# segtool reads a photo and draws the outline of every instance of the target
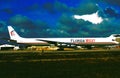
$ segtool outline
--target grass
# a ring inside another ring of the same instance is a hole
[[[43,54],[43,55],[39,53],[6,53],[0,54],[0,77],[3,78],[119,78],[120,76],[120,53],[118,52],[107,52],[103,53],[104,52],[100,53],[70,53],[66,54],[62,53],[56,54]],[[56,59],[56,60],[57,61],[41,61],[45,59]],[[57,60],[57,59],[67,59],[65,60]],[[37,61],[30,61],[32,60],[39,60]],[[74,60],[70,59],[72,58],[76,60]],[[15,60],[19,60],[20,61],[15,61]]]

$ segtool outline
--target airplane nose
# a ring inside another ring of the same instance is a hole
[[[120,38],[117,38],[114,40],[120,43]]]

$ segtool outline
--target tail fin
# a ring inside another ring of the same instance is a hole
[[[10,39],[15,40],[16,40],[21,37],[17,34],[17,32],[11,27],[13,26],[8,26],[9,36],[10,34]]]

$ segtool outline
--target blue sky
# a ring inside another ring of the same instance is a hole
[[[8,25],[12,25],[21,36],[26,37],[99,37],[108,36],[112,34],[119,33],[120,33],[120,1],[118,0],[0,0],[0,33],[1,37],[8,37],[8,33],[7,28]],[[97,24],[95,24],[89,21],[87,21],[83,19],[76,19],[72,16],[77,15],[81,15],[79,16],[86,15],[95,13],[98,12],[98,16],[103,19],[103,21]]]

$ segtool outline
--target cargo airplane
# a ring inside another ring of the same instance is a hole
[[[49,45],[53,44],[58,47],[59,47],[60,50],[64,50],[64,48],[68,47],[73,48],[77,48],[77,46],[83,46],[89,49],[93,48],[91,47],[94,46],[106,46],[119,44],[120,43],[116,41],[116,37],[120,37],[120,35],[118,34],[112,34],[111,36],[107,37],[103,38],[105,37],[95,38],[26,38],[20,37],[17,33],[12,27],[13,26],[8,26],[9,36],[10,34],[10,40],[14,41],[19,44],[35,45]]]

